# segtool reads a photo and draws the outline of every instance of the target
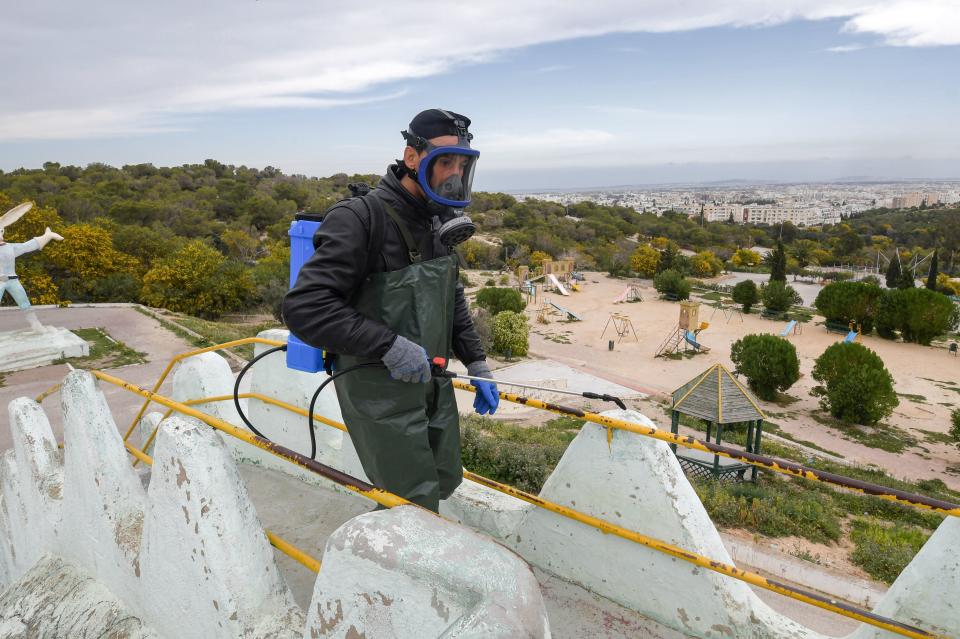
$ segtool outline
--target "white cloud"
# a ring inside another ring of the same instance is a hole
[[[830,52],[838,53],[842,53],[851,52],[862,50],[867,47],[864,45],[854,44],[852,45],[841,45],[829,47],[826,50]]]
[[[349,3],[321,3],[292,0],[213,0],[201,3],[175,0],[148,4],[103,0],[95,3],[13,3],[5,7],[0,28],[0,53],[7,62],[0,104],[0,140],[75,138],[147,134],[185,127],[188,115],[236,109],[280,107],[321,108],[388,99],[400,93],[377,94],[386,85],[436,75],[493,59],[509,49],[613,32],[665,32],[723,26],[765,26],[801,19],[845,18],[845,31],[876,36],[884,43],[897,46],[960,45],[960,10],[957,0],[745,0],[676,2],[672,0],[599,0],[587,4],[532,0],[521,3],[503,0],[455,4],[428,1]],[[852,50],[853,45],[842,45],[832,50]]]

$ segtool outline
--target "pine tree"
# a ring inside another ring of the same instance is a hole
[[[933,291],[937,291],[937,277],[939,269],[938,258],[938,250],[935,250],[932,258],[926,284],[926,288]]]
[[[885,277],[886,286],[891,289],[898,288],[901,278],[901,270],[899,260],[891,258]]]
[[[778,240],[777,246],[773,253],[771,273],[769,281],[779,281],[786,282],[786,256],[784,247],[781,241]]]

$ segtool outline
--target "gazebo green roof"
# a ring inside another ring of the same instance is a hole
[[[721,364],[717,363],[684,385],[673,392],[673,411],[703,419],[719,424],[724,424],[766,419],[757,400],[750,391],[733,376],[731,372]]]

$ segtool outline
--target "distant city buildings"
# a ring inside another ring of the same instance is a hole
[[[810,226],[839,223],[844,219],[866,210],[882,207],[909,208],[940,203],[953,204],[960,202],[960,182],[912,182],[909,191],[903,183],[862,183],[695,187],[658,187],[567,192],[556,191],[520,194],[519,199],[529,197],[570,205],[587,201],[605,205],[629,207],[637,211],[661,215],[667,212],[681,213],[696,219],[702,214],[704,221],[771,225],[789,222],[797,226]]]

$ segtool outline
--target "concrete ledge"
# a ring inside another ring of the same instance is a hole
[[[411,505],[357,516],[336,530],[327,541],[324,560],[307,617],[304,637],[405,637],[421,639],[426,637],[543,638],[550,636],[546,614],[538,584],[529,567],[513,553],[481,536]]]
[[[70,357],[81,357],[89,355],[89,344],[65,328],[48,327],[48,331],[38,332],[31,330],[10,331],[0,334],[0,373],[33,368],[47,365],[59,359]]]
[[[504,540],[514,533],[524,517],[534,506],[515,498],[465,478],[449,499],[440,502],[440,514],[447,518],[488,534],[499,540]]]

